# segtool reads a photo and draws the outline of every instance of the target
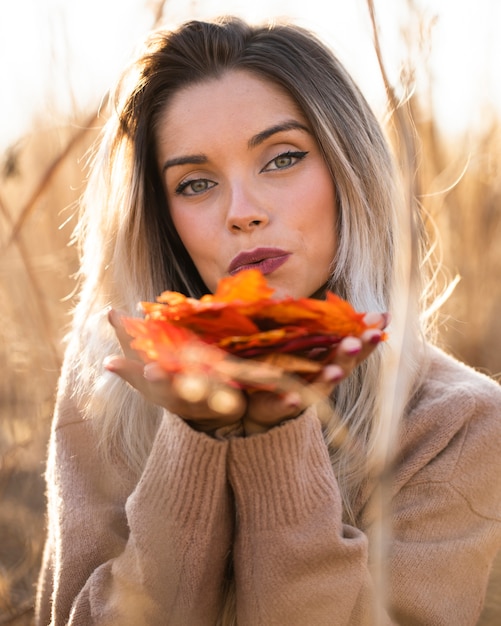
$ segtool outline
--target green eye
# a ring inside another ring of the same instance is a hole
[[[274,160],[274,162],[277,168],[281,168],[291,166],[292,162],[293,157],[289,154],[285,154],[287,155],[281,155]]]
[[[189,187],[192,191],[196,193],[204,191],[208,188],[208,182],[209,181],[201,179],[203,180],[197,180],[192,182],[189,186]]]
[[[282,169],[286,169],[295,165],[299,161],[303,159],[309,153],[305,151],[289,151],[284,153],[280,154],[269,162],[262,171],[270,171]]]
[[[179,184],[175,190],[176,195],[195,195],[200,194],[210,189],[216,185],[216,183],[208,179],[196,179],[184,181]]]

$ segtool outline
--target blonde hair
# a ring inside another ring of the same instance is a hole
[[[80,296],[75,312],[66,362],[77,382],[75,393],[86,416],[94,419],[105,449],[120,452],[139,475],[153,440],[159,412],[119,379],[103,372],[102,358],[119,349],[103,312],[109,306],[133,313],[139,300],[152,300],[162,291],[170,288],[198,298],[207,290],[172,224],[155,159],[155,137],[158,120],[170,97],[183,86],[213,79],[232,69],[246,70],[286,90],[302,110],[321,149],[336,186],[338,207],[338,247],[329,288],[363,311],[391,311],[393,293],[399,286],[395,279],[399,258],[399,231],[397,215],[404,208],[392,157],[382,129],[360,91],[333,53],[311,33],[294,25],[280,24],[252,26],[232,17],[213,22],[192,21],[173,31],[156,31],[149,39],[143,52],[122,78],[115,94],[115,103],[93,162],[76,237],[81,244]],[[333,401],[336,409],[325,430],[348,516],[359,486],[366,477],[380,429],[382,366],[392,346],[381,346],[337,389]],[[418,339],[406,347],[410,389],[421,358]],[[411,303],[417,302],[420,289],[416,265],[407,290]],[[337,445],[340,426],[349,432],[357,453],[349,446]],[[410,318],[415,330],[410,335],[420,338],[418,314]]]

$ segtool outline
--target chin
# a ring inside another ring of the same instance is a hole
[[[282,284],[277,279],[276,283],[271,277],[266,277],[268,283],[275,291],[272,297],[275,299],[281,299],[291,297],[295,299],[306,298],[310,298],[320,300],[325,300],[327,289],[327,282],[323,284],[317,289],[312,292],[307,286],[303,289],[296,284],[290,285],[290,286]]]
[[[275,290],[271,297],[274,299],[283,299],[289,297],[295,298],[302,297],[297,294],[297,290],[293,288],[289,288],[278,280],[273,280],[273,278],[269,276],[265,276],[268,285]]]
[[[269,280],[268,283],[275,291],[271,298],[276,299],[281,299],[290,298],[297,299],[307,297],[309,295],[299,290],[298,290],[297,286],[292,286],[290,287],[278,284],[274,284],[273,280]]]

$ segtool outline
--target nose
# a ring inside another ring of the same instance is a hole
[[[237,188],[233,188],[227,211],[226,220],[227,228],[233,233],[243,232],[247,233],[265,225],[269,222],[269,214],[264,206],[255,195],[243,188],[243,185]]]

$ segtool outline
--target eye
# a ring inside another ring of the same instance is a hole
[[[216,186],[217,183],[208,179],[201,178],[188,180],[182,182],[176,187],[175,192],[176,195],[194,196],[195,195],[201,194]]]
[[[303,159],[309,152],[303,151],[288,151],[278,155],[268,163],[261,171],[269,171],[282,169],[286,169],[293,166],[299,161]]]

